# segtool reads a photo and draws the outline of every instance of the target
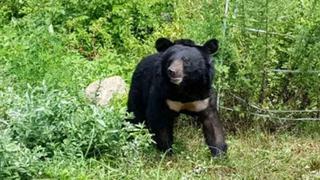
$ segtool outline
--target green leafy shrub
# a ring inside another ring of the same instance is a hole
[[[17,20],[20,24],[29,25],[44,26],[49,27],[52,33],[55,31],[66,35],[66,43],[71,49],[77,51],[86,58],[90,60],[96,59],[101,52],[112,49],[123,53],[131,51],[135,46],[140,45],[162,27],[164,24],[172,21],[173,7],[173,2],[168,0],[164,1],[155,0],[149,1],[139,1],[135,0],[125,1],[121,0],[109,1],[100,1],[88,2],[75,0],[71,1],[39,1],[26,0],[17,2],[6,1],[2,2],[3,7],[1,9],[7,23],[11,20]]]
[[[71,153],[77,156],[98,156],[105,153],[111,154],[115,154],[119,153],[119,149],[125,145],[130,134],[126,131],[126,128],[122,128],[125,115],[125,109],[121,107],[111,107],[106,108],[98,107],[94,105],[86,104],[78,97],[74,97],[63,91],[51,90],[44,85],[39,87],[28,87],[23,97],[17,98],[12,106],[6,111],[8,119],[8,125],[13,133],[13,139],[24,144],[28,149],[33,149],[39,146],[45,149],[46,156],[51,157],[58,151]]]
[[[94,80],[112,75],[120,75],[130,82],[131,73],[137,61],[146,54],[155,51],[153,47],[155,35],[159,36],[159,31],[173,21],[173,1],[150,1],[96,1],[92,2],[76,1],[37,1],[25,0],[23,1],[1,1],[1,11],[5,20],[0,31],[0,65],[8,67],[4,72],[16,85],[25,87],[27,83],[38,86],[44,79],[50,87],[68,90],[71,93],[76,93]],[[87,60],[94,60],[92,63]]]
[[[0,165],[0,178],[3,179],[7,178],[14,179],[20,178],[25,179],[31,178],[37,171],[39,167],[39,163],[38,162],[41,157],[43,157],[42,150],[41,148],[36,148],[32,150],[28,149],[22,144],[12,139],[12,132],[8,129],[0,129],[0,160],[1,158]]]
[[[39,87],[33,87],[29,86],[23,96],[19,96],[12,90],[7,90],[7,92],[1,93],[0,101],[4,106],[2,110],[3,114],[1,121],[4,125],[4,130],[0,129],[3,134],[0,141],[3,148],[1,155],[5,161],[1,162],[2,170],[4,175],[11,175],[26,171],[27,175],[35,171],[28,171],[29,163],[32,164],[32,160],[46,160],[56,157],[86,158],[91,157],[99,158],[102,155],[112,158],[122,157],[134,153],[141,153],[144,149],[148,148],[151,142],[150,134],[142,127],[127,125],[123,123],[125,116],[125,109],[122,104],[117,104],[104,108],[91,105],[80,97],[76,97],[72,96],[65,91],[61,91],[49,89],[44,84]],[[34,159],[28,160],[29,156]],[[12,167],[12,163],[17,165]],[[15,162],[11,162],[13,158]]]

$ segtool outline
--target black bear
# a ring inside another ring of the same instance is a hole
[[[219,120],[216,102],[216,96],[212,86],[212,82],[214,74],[213,63],[210,55],[214,53],[218,50],[218,40],[214,39],[209,40],[202,46],[195,44],[191,39],[181,39],[173,42],[165,38],[159,38],[155,45],[158,52],[142,59],[136,68],[133,74],[128,100],[128,112],[133,112],[135,118],[130,121],[136,123],[144,123],[154,135],[153,137],[159,150],[171,152],[173,140],[173,126],[175,118],[181,113],[191,114],[199,117],[199,121],[202,123],[205,139],[211,151],[212,157],[226,153],[227,147],[223,128]]]

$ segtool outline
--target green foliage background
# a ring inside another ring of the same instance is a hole
[[[228,10],[225,10],[226,1],[216,0],[185,1],[179,0],[95,0],[91,1],[73,0],[2,0],[0,4],[0,172],[0,177],[18,178],[43,177],[54,175],[54,168],[48,164],[67,159],[71,163],[84,158],[98,157],[102,154],[112,168],[114,159],[121,162],[149,146],[150,142],[149,134],[139,127],[121,126],[125,115],[125,97],[118,99],[108,108],[100,108],[89,104],[81,92],[91,81],[114,75],[121,75],[128,84],[135,66],[143,56],[155,52],[154,45],[155,40],[160,37],[167,37],[172,39],[190,38],[201,44],[210,38],[217,38],[220,42],[220,50],[215,59],[216,77],[214,84],[219,93],[222,117],[229,129],[245,127],[258,121],[259,125],[271,129],[282,127],[287,130],[297,125],[312,132],[319,132],[319,123],[288,121],[284,121],[280,118],[319,118],[320,100],[319,72],[320,68],[320,3],[316,0],[310,1],[286,0],[278,1],[266,0],[262,1],[230,0]],[[271,112],[267,110],[315,110],[306,113],[301,111],[284,113]],[[277,73],[275,69],[300,71],[288,73]],[[131,145],[127,141],[127,137],[135,137]],[[81,163],[92,163],[87,161],[82,161],[78,165],[82,167]]]

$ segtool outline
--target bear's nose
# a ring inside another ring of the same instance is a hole
[[[168,75],[171,77],[176,77],[177,76],[177,72],[176,71],[172,69],[168,69]]]

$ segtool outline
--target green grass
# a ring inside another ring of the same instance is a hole
[[[52,163],[46,169],[46,175],[43,177],[58,178],[95,179],[315,179],[320,178],[320,158],[319,151],[320,149],[319,138],[314,138],[303,135],[298,136],[287,133],[271,134],[253,131],[228,136],[228,141],[229,147],[228,156],[224,158],[212,158],[203,140],[202,133],[200,128],[187,122],[181,122],[179,119],[176,129],[174,149],[174,155],[168,157],[152,148],[134,157],[124,158],[123,156],[114,162],[110,162],[109,158],[97,160],[88,160],[83,164],[66,160]]]
[[[150,166],[155,168],[160,166],[161,177],[172,179],[187,177],[203,179],[211,179],[215,177],[228,178],[253,178],[266,179],[299,178],[304,175],[312,177],[312,173],[319,173],[320,158],[319,153],[320,148],[319,139],[314,139],[306,137],[296,137],[284,134],[267,134],[260,132],[254,132],[242,133],[238,135],[228,135],[229,150],[227,159],[220,159],[212,160],[206,147],[204,144],[201,131],[189,126],[179,126],[177,135],[178,143],[181,147],[176,148],[177,153],[172,159],[168,158],[159,165],[158,161],[150,160],[154,163]],[[150,174],[155,170],[151,167]]]

